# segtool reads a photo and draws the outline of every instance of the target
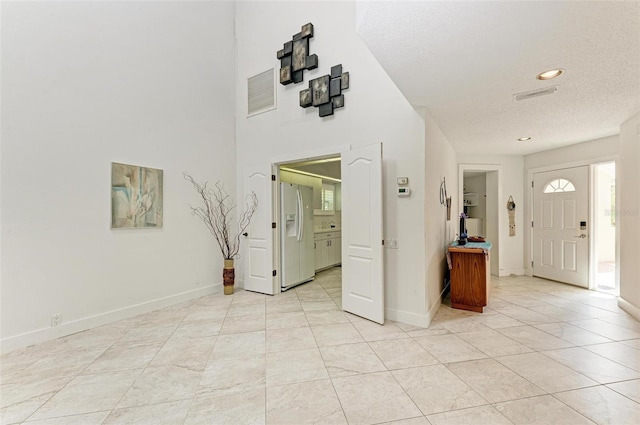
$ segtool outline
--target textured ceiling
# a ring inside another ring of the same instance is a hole
[[[640,1],[443,1],[397,1],[377,2],[357,1],[358,32],[367,46],[411,104],[428,109],[456,150],[461,153],[506,154],[526,154],[586,141],[619,133],[619,125],[640,111]],[[555,94],[514,102],[513,94],[548,87],[557,86]],[[541,82],[535,78],[538,73],[556,67],[565,68],[565,74],[553,80]],[[533,137],[529,142],[517,142],[519,137]]]

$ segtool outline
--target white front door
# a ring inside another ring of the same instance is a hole
[[[534,175],[533,250],[533,272],[534,276],[560,281],[588,288],[589,264],[589,175],[588,166],[583,166],[536,173]]]
[[[272,197],[272,186],[276,185],[272,180],[271,164],[245,168],[244,179],[244,193],[248,194],[254,191],[258,199],[258,204],[246,236],[242,241],[247,243],[244,249],[243,267],[244,275],[244,289],[261,293],[273,295],[275,278],[272,273],[274,269],[273,246],[273,234],[275,230],[272,227],[273,218]],[[238,209],[242,209],[243,203],[238,201]]]
[[[384,280],[382,236],[382,144],[376,144],[343,152],[341,159],[342,189],[342,302],[343,310],[381,324],[384,324]]]

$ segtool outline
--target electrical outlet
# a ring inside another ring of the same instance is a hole
[[[59,325],[61,321],[61,319],[62,313],[56,313],[51,316],[51,327],[55,327]]]

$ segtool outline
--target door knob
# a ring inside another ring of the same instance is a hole
[[[580,238],[585,238],[588,236],[585,234],[580,234],[582,235],[575,236],[573,237]]]
[[[243,236],[247,237],[248,235],[248,233],[246,232],[242,234]]]

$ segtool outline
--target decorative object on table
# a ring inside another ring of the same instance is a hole
[[[463,213],[460,214],[459,229],[459,234],[458,245],[466,245],[467,241],[466,224],[467,215]]]
[[[515,213],[516,205],[512,197],[513,196],[510,196],[507,203],[507,207],[509,219],[509,236],[516,236]]]
[[[333,115],[335,109],[344,107],[344,96],[342,91],[349,88],[349,72],[342,73],[342,64],[331,67],[331,73],[309,81],[309,88],[305,89],[300,92],[300,106],[306,108],[310,106],[314,106],[319,108],[319,117]]]
[[[315,54],[309,56],[309,40],[314,36],[314,28],[312,23],[307,23],[301,27],[301,31],[293,36],[291,41],[284,43],[283,48],[277,52],[277,57],[280,61],[281,65],[280,72],[280,84],[287,85],[293,83],[298,83],[303,81],[303,74],[304,70],[311,70],[318,67],[318,56]]]
[[[234,259],[238,256],[240,245],[240,236],[248,236],[246,230],[250,224],[253,215],[257,209],[258,201],[256,194],[252,192],[246,198],[245,209],[240,213],[236,230],[232,229],[233,214],[236,206],[220,182],[216,182],[213,189],[209,187],[207,182],[200,184],[189,174],[183,173],[185,179],[191,183],[196,191],[201,197],[202,204],[196,207],[190,206],[193,215],[198,216],[204,223],[214,237],[221,251],[224,261],[223,276],[224,294],[229,295],[234,293]]]
[[[112,219],[111,228],[131,228],[150,227],[161,228],[163,224],[163,170],[139,166],[116,163],[112,163],[111,170],[111,213]]]

